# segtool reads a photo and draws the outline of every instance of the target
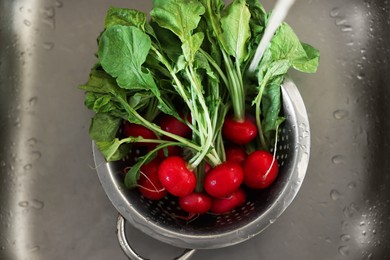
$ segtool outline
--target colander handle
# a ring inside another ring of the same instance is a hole
[[[146,260],[148,259],[144,258],[134,251],[133,249],[128,242],[127,239],[125,231],[125,225],[126,221],[124,217],[120,214],[118,214],[117,223],[117,236],[119,244],[124,253],[129,259],[136,260]],[[189,260],[193,255],[196,251],[195,249],[186,249],[181,255],[173,259],[178,260]]]

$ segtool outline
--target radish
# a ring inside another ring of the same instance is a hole
[[[257,135],[258,131],[255,123],[247,117],[240,121],[234,119],[233,115],[229,115],[225,117],[224,123],[222,129],[222,133],[225,138],[230,141],[236,144],[246,144],[252,141]]]
[[[170,146],[166,147],[167,151],[167,155],[165,155],[165,149],[160,149],[158,152],[158,156],[162,158],[168,157],[171,156],[177,156],[181,155],[182,151],[182,149],[180,147],[176,146]]]
[[[196,179],[195,175],[187,166],[186,161],[182,158],[178,156],[170,156],[163,160],[158,169],[158,177],[161,183],[166,189],[170,194],[180,197],[187,196],[193,192],[196,186]]]
[[[138,181],[138,188],[142,195],[147,198],[153,200],[158,200],[164,197],[167,193],[165,189],[160,182],[158,178],[158,167],[161,162],[161,159],[157,157],[148,163],[141,166],[140,171],[140,177]]]
[[[126,122],[123,127],[123,132],[125,136],[130,137],[141,137],[145,139],[157,139],[157,137],[155,133],[149,129],[144,126],[128,122]],[[137,146],[142,146],[151,147],[156,145],[152,143],[147,143],[137,142]]]
[[[204,193],[200,193],[194,192],[184,197],[180,197],[178,201],[179,202],[179,206],[185,211],[191,214],[202,214],[208,212],[211,207],[212,203],[212,201],[211,197]]]
[[[227,213],[237,207],[245,203],[246,198],[246,194],[242,188],[238,189],[228,196],[224,198],[213,198],[212,205],[209,211],[216,214],[220,214]]]
[[[183,137],[188,138],[191,136],[192,132],[190,128],[184,123],[180,121],[174,117],[170,115],[165,114],[160,118],[159,123],[161,129],[167,132]],[[191,122],[191,118],[189,115],[187,118],[189,122]],[[171,138],[167,138],[165,139],[169,139]]]
[[[225,150],[226,157],[226,161],[236,162],[237,163],[241,165],[242,165],[246,158],[247,154],[245,150],[242,146],[234,145],[230,145],[232,146],[228,146]]]
[[[205,175],[204,182],[204,188],[208,194],[214,197],[219,198],[224,197],[230,194],[240,187],[243,181],[244,175],[242,168],[239,164],[234,162],[227,161],[217,166],[211,170]]]
[[[244,184],[251,188],[260,189],[266,188],[272,184],[275,180],[278,174],[278,163],[272,154],[264,150],[257,150],[259,151],[252,152],[247,158],[244,164]]]

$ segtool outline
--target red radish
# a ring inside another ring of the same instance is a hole
[[[165,149],[162,149],[158,150],[157,156],[161,158],[163,158],[171,156],[177,156],[181,155],[182,151],[181,147],[177,146],[168,146],[167,148],[166,146],[167,154],[166,156],[165,153]],[[151,148],[154,149],[155,147],[155,146]]]
[[[238,189],[228,196],[224,198],[214,198],[210,210],[213,213],[217,214],[221,214],[226,213],[241,205],[245,203],[246,198],[246,194],[242,188]]]
[[[161,129],[170,133],[183,137],[187,138],[191,136],[192,130],[184,123],[180,121],[174,117],[170,115],[164,115],[160,118],[159,123]],[[192,117],[188,116],[189,122],[191,122],[191,118]]]
[[[188,169],[186,161],[182,158],[178,156],[171,156],[163,160],[158,169],[158,176],[161,183],[166,189],[170,194],[180,197],[186,196],[193,192],[196,186],[196,178],[194,173],[189,169]]]
[[[244,164],[244,182],[248,187],[258,189],[262,189],[267,187],[271,185],[275,180],[278,174],[278,163],[276,159],[272,154],[266,151],[262,150],[257,150],[259,151],[252,152],[247,158]]]
[[[258,132],[257,129],[256,124],[248,117],[247,117],[241,122],[234,119],[233,115],[229,115],[225,117],[224,123],[222,129],[222,133],[225,138],[230,141],[236,144],[246,144],[252,141],[256,137]]]
[[[204,188],[208,194],[214,197],[219,198],[224,197],[230,194],[240,187],[243,181],[244,175],[242,168],[240,165],[234,162],[227,161],[217,166],[211,170],[205,175],[204,182]]]
[[[233,146],[228,146],[225,150],[226,157],[226,161],[236,162],[237,163],[241,165],[242,165],[245,160],[247,155],[245,149],[241,146],[235,145],[231,145]]]
[[[124,125],[123,130],[124,134],[128,137],[142,137],[145,139],[157,139],[157,137],[155,133],[149,129],[141,125],[136,124],[128,122],[127,121]],[[154,144],[148,143],[144,143],[138,142],[137,145],[140,146],[147,146],[156,145]]]
[[[141,166],[140,171],[140,177],[138,181],[138,188],[141,193],[147,198],[153,200],[157,200],[163,198],[167,193],[167,192],[160,182],[158,178],[158,167],[161,162],[161,158],[156,158],[148,163]]]
[[[180,197],[178,201],[179,202],[179,206],[185,211],[192,214],[202,214],[208,212],[211,207],[212,203],[212,201],[211,197],[206,194],[194,192],[184,197]]]

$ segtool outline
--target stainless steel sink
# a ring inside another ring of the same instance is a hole
[[[99,183],[94,167],[88,130],[91,114],[83,105],[84,93],[76,87],[86,81],[90,68],[95,61],[96,38],[103,27],[103,18],[109,6],[131,7],[147,11],[151,9],[151,1],[110,1],[0,0],[0,259],[12,260],[57,259],[126,259],[116,240],[116,212]],[[390,1],[356,0],[299,0],[287,18],[302,40],[320,48],[321,62],[318,74],[306,75],[292,72],[291,76],[299,88],[308,110],[312,137],[311,159],[304,183],[295,201],[275,223],[259,235],[241,244],[221,249],[196,252],[195,259],[390,259],[390,8]],[[128,233],[134,247],[144,256],[153,259],[171,259],[182,251],[157,241],[128,226]],[[267,9],[272,8],[273,0],[262,1]]]

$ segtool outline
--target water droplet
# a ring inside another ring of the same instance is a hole
[[[339,254],[343,256],[348,256],[349,254],[349,247],[347,246],[340,246],[338,249]]]
[[[367,256],[367,260],[372,260],[373,258],[373,254],[371,253]]]
[[[43,13],[42,11],[44,17],[49,18],[53,18],[55,15],[55,9],[52,7],[47,7],[43,9]]]
[[[363,234],[365,236],[367,233],[364,229],[362,232],[362,236]]]
[[[341,120],[347,118],[349,115],[349,111],[347,110],[341,109],[337,109],[339,110],[335,110],[333,113],[333,117],[337,120]]]
[[[356,204],[352,203],[348,206],[345,206],[343,210],[343,213],[346,218],[350,218],[353,217],[354,213],[358,211],[358,210],[355,205]]]
[[[332,17],[337,17],[339,14],[339,8],[336,7],[332,9],[329,14],[331,18]]]
[[[15,119],[14,124],[15,127],[20,127],[21,125],[20,118],[19,117]]]
[[[54,7],[46,7],[48,8],[44,8],[43,12],[42,10],[43,18],[43,23],[47,24],[50,28],[54,30],[56,26],[55,23],[55,11]]]
[[[58,8],[64,7],[63,6],[63,2],[58,0],[58,1],[55,2],[55,6]]]
[[[39,151],[33,151],[31,152],[35,160],[37,160],[41,158],[42,157],[42,153]]]
[[[334,201],[336,201],[340,199],[341,195],[339,191],[335,189],[332,189],[330,193],[330,198]]]
[[[37,104],[38,98],[36,97],[32,97],[28,100],[28,104],[31,106],[35,106]]]
[[[325,242],[330,243],[332,242],[330,238],[328,237],[326,237],[325,240]]]
[[[353,213],[347,205],[345,208],[344,206],[343,213],[346,218],[351,218],[353,215]]]
[[[347,23],[347,20],[343,18],[344,19],[336,19],[335,23],[336,23],[337,26],[343,25]]]
[[[351,32],[353,30],[351,26],[347,25],[345,25],[341,27],[341,31],[344,32]]]
[[[52,42],[45,42],[44,44],[43,42],[43,47],[44,49],[49,51],[53,49],[55,44]]]
[[[340,236],[340,240],[343,242],[348,242],[351,238],[352,237],[348,234],[343,234]]]
[[[31,26],[31,21],[30,21],[26,19],[23,21],[24,25],[25,25],[29,27]]]
[[[362,72],[360,73],[356,76],[358,80],[363,80],[365,77],[365,73]]]
[[[27,140],[26,143],[27,145],[32,147],[33,146],[37,144],[37,139],[35,138],[31,138]]]
[[[33,208],[38,209],[38,210],[43,208],[44,206],[44,202],[36,199],[34,199],[30,201],[30,206]]]
[[[345,161],[345,157],[342,155],[336,155],[332,157],[331,160],[333,164],[343,164]]]
[[[343,230],[347,230],[349,226],[349,223],[347,221],[343,220],[341,223],[341,229]]]
[[[350,189],[353,189],[357,187],[357,186],[356,182],[351,182],[346,186]]]
[[[29,202],[27,201],[22,201],[18,203],[19,206],[25,208],[29,206]]]
[[[39,251],[40,250],[40,246],[36,246],[38,245],[31,247],[29,250],[29,252],[33,253]]]
[[[32,164],[27,164],[23,166],[23,168],[26,172],[27,171],[32,169]]]

